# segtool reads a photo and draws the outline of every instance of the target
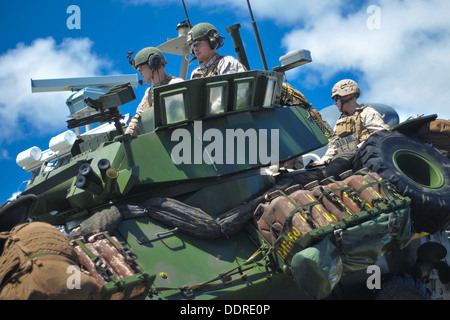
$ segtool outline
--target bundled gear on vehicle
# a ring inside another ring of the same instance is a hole
[[[309,111],[310,115],[315,122],[326,136],[329,138],[332,136],[333,132],[331,128],[327,122],[323,120],[319,112],[314,108],[312,106],[307,100],[305,96],[299,91],[294,88],[288,82],[283,82],[281,90],[281,102],[283,105],[290,106],[299,105],[303,107]]]
[[[27,222],[16,226],[9,231],[0,233],[0,238],[4,244],[2,254],[0,258],[0,299],[8,300],[45,299],[99,299],[99,290],[93,278],[80,271],[78,257],[67,238],[56,228],[48,223],[38,222]]]
[[[431,144],[442,152],[446,154],[449,159],[450,157],[450,120],[442,119],[437,119],[424,124],[420,127],[416,133],[417,137],[422,140]]]
[[[265,203],[260,204],[254,214],[254,222],[262,236],[274,249],[278,257],[288,265],[297,285],[312,297],[320,299],[327,297],[344,274],[360,270],[374,264],[389,247],[404,248],[414,236],[409,217],[409,208],[410,200],[398,194],[392,186],[375,173],[362,170],[355,174],[345,172],[337,182],[332,176],[319,183],[317,181],[306,186],[310,189],[303,189],[299,186],[294,186],[284,190],[278,190],[268,195]]]
[[[110,236],[108,232],[98,232],[85,237],[81,237],[73,240],[72,244],[80,259],[81,264],[86,271],[94,278],[99,288],[101,298],[105,300],[138,299],[143,299],[148,293],[153,282],[154,278],[145,273],[136,261],[137,256],[126,247],[114,236]]]
[[[290,106],[296,105],[300,105],[306,108],[310,108],[311,104],[307,101],[306,97],[299,91],[292,87],[293,86],[286,82],[282,82],[281,95],[281,100],[282,104]]]

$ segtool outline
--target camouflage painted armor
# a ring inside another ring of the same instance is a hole
[[[335,124],[334,131],[335,135],[330,140],[328,150],[321,160],[327,162],[339,153],[344,151],[358,148],[373,132],[390,129],[384,121],[380,113],[371,106],[362,106],[356,109],[352,115],[342,114]]]
[[[236,59],[231,56],[222,56],[217,53],[207,64],[201,63],[191,74],[191,79],[202,77],[206,77],[210,76],[227,74],[247,71],[244,65],[243,65]]]
[[[136,115],[132,118],[124,134],[130,134],[135,136],[140,134],[140,130],[138,125],[140,114],[153,106],[153,92],[152,88],[157,86],[152,85],[152,87],[148,88],[145,93],[143,98],[138,106],[136,111]],[[183,81],[183,79],[175,77],[168,75],[165,80],[158,85],[158,86],[177,83]]]

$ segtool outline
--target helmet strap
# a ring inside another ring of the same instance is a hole
[[[353,96],[349,98],[344,100],[341,96],[340,98],[341,104],[342,107],[347,103],[354,99],[355,99],[355,95],[353,95]]]

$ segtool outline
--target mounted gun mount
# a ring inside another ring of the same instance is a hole
[[[86,117],[110,108],[119,106],[136,98],[131,87],[137,88],[138,84],[137,74],[131,75],[117,75],[111,76],[89,77],[71,78],[53,79],[31,80],[32,93],[45,92],[68,91],[76,92],[67,99],[66,103],[70,112],[69,116],[75,120],[87,118]],[[69,123],[70,128],[75,128],[77,135],[81,134],[80,126],[86,125],[86,131],[92,130],[91,124],[98,121],[93,120],[91,121],[73,121]],[[91,106],[88,102],[101,98],[101,106],[97,103]],[[126,84],[130,85],[130,89],[124,90],[119,89]],[[124,95],[128,95],[127,99]]]
[[[106,93],[100,96],[96,99],[92,99],[91,97],[86,97],[83,102],[88,106],[96,110],[98,113],[79,119],[74,119],[67,121],[68,125],[68,129],[76,128],[85,125],[102,122],[114,122],[119,134],[123,134],[122,124],[120,123],[121,115],[119,111],[118,106],[125,104],[136,99],[135,93],[131,87],[130,83],[126,83],[114,87]]]

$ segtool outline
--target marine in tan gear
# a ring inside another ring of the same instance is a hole
[[[135,116],[131,120],[124,134],[130,134],[135,136],[140,134],[140,130],[138,124],[141,113],[150,108],[153,107],[153,88],[163,85],[178,83],[184,80],[170,75],[166,73],[165,68],[167,61],[163,54],[159,49],[152,47],[147,47],[138,52],[135,57],[131,62],[132,66],[138,70],[140,75],[145,83],[152,83],[152,86],[146,90],[143,98],[137,108]]]
[[[210,76],[241,72],[247,71],[244,65],[232,56],[221,56],[216,50],[223,46],[223,39],[214,26],[208,23],[199,23],[188,32],[187,38],[188,44],[190,44],[192,49],[192,53],[199,62],[199,66],[191,72],[191,79]]]
[[[340,112],[343,112],[333,128],[334,135],[330,140],[329,146],[327,151],[320,161],[313,162],[312,166],[322,165],[330,162],[333,158],[338,156],[342,151],[356,152],[357,149],[372,133],[383,130],[389,130],[388,126],[384,121],[382,116],[376,109],[371,106],[360,105],[356,102],[360,95],[360,89],[358,85],[355,81],[348,79],[340,81],[334,85],[331,96]]]
[[[304,185],[314,180],[321,180],[327,177],[334,176],[336,177],[343,172],[352,169],[353,165],[353,158],[359,147],[372,133],[383,130],[389,130],[388,126],[383,120],[381,114],[371,106],[363,106],[356,103],[360,95],[360,88],[354,80],[344,79],[335,84],[332,90],[331,97],[334,100],[337,107],[342,113],[335,125],[333,131],[334,135],[331,137],[327,151],[323,157],[318,161],[314,161],[306,166],[307,170],[302,171],[294,176],[295,182]]]

